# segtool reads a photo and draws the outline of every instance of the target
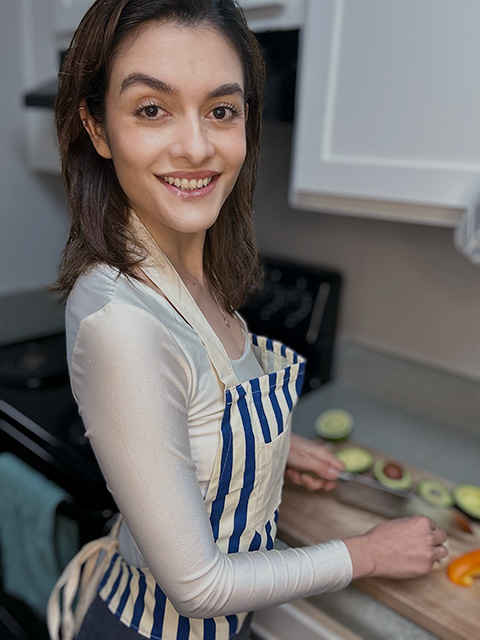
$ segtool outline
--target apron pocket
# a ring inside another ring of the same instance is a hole
[[[257,461],[254,508],[253,519],[253,528],[260,533],[264,530],[265,524],[269,521],[280,504],[283,486],[285,466],[289,451],[290,431],[289,428],[269,443],[262,442],[257,450]]]

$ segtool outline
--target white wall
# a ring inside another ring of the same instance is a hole
[[[42,61],[26,59],[27,49],[22,22],[22,0],[2,0],[0,24],[0,188],[1,198],[0,221],[0,295],[41,288],[56,280],[60,254],[65,242],[69,222],[64,200],[61,177],[36,174],[28,169],[26,161],[26,134],[28,111],[23,105],[23,93],[32,80],[32,64],[41,65]],[[37,4],[43,0],[34,0]]]
[[[357,218],[340,215],[292,210],[287,203],[287,193],[291,129],[289,125],[267,123],[264,128],[264,139],[256,201],[256,223],[260,248],[263,253],[336,269],[345,277],[338,337],[480,380],[480,269],[472,265],[453,246],[451,229]]]

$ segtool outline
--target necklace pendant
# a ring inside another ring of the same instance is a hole
[[[230,330],[231,326],[231,323],[229,319],[225,317],[224,318],[224,322],[228,329],[229,328]]]

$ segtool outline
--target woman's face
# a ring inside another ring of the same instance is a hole
[[[106,116],[103,130],[89,119],[87,127],[97,151],[104,157],[112,159],[120,183],[133,209],[155,235],[203,233],[214,223],[224,202],[234,185],[244,160],[246,151],[244,78],[241,62],[235,50],[219,32],[205,25],[193,28],[170,23],[154,23],[145,26],[124,42],[113,61],[106,98]]]

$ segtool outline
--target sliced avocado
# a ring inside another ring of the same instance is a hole
[[[406,469],[396,462],[379,458],[374,464],[373,471],[375,478],[386,487],[397,489],[410,489],[413,483],[411,474],[408,469]]]
[[[453,496],[449,488],[441,482],[430,479],[424,479],[419,482],[417,489],[420,496],[426,501],[432,504],[442,506],[451,506],[454,502]]]
[[[341,409],[330,409],[320,414],[315,421],[315,431],[321,438],[329,440],[342,440],[347,438],[350,434],[353,428],[353,418],[351,414]]]
[[[455,503],[466,515],[472,518],[480,520],[480,486],[471,484],[457,484],[453,490],[453,495]]]
[[[336,452],[336,456],[345,464],[345,470],[354,473],[361,473],[367,471],[373,464],[373,457],[371,453],[362,447],[350,446],[351,447],[346,447]]]

